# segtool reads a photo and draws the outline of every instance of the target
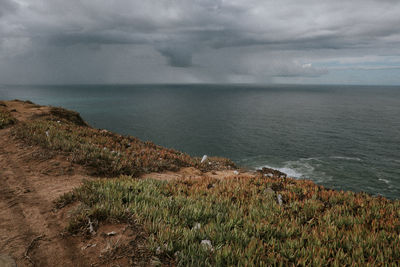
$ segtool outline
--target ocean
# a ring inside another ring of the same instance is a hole
[[[0,99],[6,100],[15,99],[30,100],[38,104],[60,106],[80,112],[83,118],[93,127],[106,129],[123,134],[132,135],[144,140],[150,140],[160,145],[182,151],[194,156],[212,155],[230,158],[240,166],[254,169],[266,166],[280,170],[297,179],[308,179],[330,188],[341,190],[363,191],[375,195],[381,195],[391,198],[400,198],[400,87],[371,86],[267,85],[220,85],[201,84],[197,85],[73,85],[51,86],[0,86]]]

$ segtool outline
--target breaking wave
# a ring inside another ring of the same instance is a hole
[[[257,167],[258,170],[264,167],[275,169],[282,172],[287,174],[289,178],[290,177],[298,179],[310,179],[316,182],[321,182],[331,180],[332,177],[329,176],[324,172],[318,169],[321,165],[321,160],[317,158],[303,158],[298,160],[292,161],[287,161],[282,163],[282,165],[265,165]]]

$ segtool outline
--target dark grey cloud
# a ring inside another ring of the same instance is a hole
[[[18,7],[18,6],[14,1],[10,0],[0,0],[0,17],[1,17],[5,15],[15,13]]]
[[[168,62],[169,65],[175,67],[188,67],[192,66],[192,56],[193,50],[191,46],[189,45],[175,44],[171,43],[173,44],[162,45],[162,46],[158,48],[158,50],[161,54],[167,58]]]
[[[308,0],[302,1],[226,0],[164,0],[129,1],[119,0],[110,1],[46,0],[31,1],[25,0],[0,0],[0,82],[19,82],[22,76],[28,83],[31,79],[46,82],[100,82],[151,82],[163,79],[167,82],[190,82],[271,81],[294,77],[314,78],[327,76],[331,72],[346,67],[346,63],[336,67],[334,62],[348,60],[354,61],[372,55],[381,68],[392,68],[382,60],[399,62],[400,47],[400,1],[360,0],[346,1]],[[358,61],[359,67],[373,69],[370,65],[364,66]],[[157,70],[157,80],[151,70]],[[45,74],[52,73],[51,77]]]

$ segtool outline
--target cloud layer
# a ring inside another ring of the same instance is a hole
[[[400,2],[396,0],[359,0],[347,1],[307,0],[303,1],[223,0],[164,0],[129,1],[115,0],[82,1],[42,0],[33,1],[23,0],[0,0],[0,83],[96,83],[109,82],[113,83],[172,82],[275,82],[358,83],[363,82],[400,84],[400,41]],[[345,71],[353,72],[354,76],[339,74]]]

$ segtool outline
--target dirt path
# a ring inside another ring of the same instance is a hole
[[[66,266],[86,266],[90,265],[74,246],[72,238],[60,236],[65,226],[63,214],[58,214],[53,211],[54,206],[53,201],[62,194],[69,191],[74,187],[80,184],[83,178],[88,178],[80,168],[71,164],[64,160],[60,156],[50,159],[38,149],[21,146],[11,138],[8,129],[0,131],[0,254],[7,254],[14,258],[19,266],[31,266],[33,262],[38,266],[58,266],[62,263]]]
[[[52,154],[37,147],[30,147],[15,140],[10,133],[10,129],[2,129],[0,133],[0,254],[11,256],[19,266],[90,266],[90,261],[81,252],[79,239],[62,235],[68,218],[66,212],[55,212],[53,201],[63,194],[80,184],[83,179],[91,179],[82,167],[71,163],[64,156]],[[7,109],[20,121],[25,121],[49,111],[49,107],[42,107],[18,101],[7,102]]]

